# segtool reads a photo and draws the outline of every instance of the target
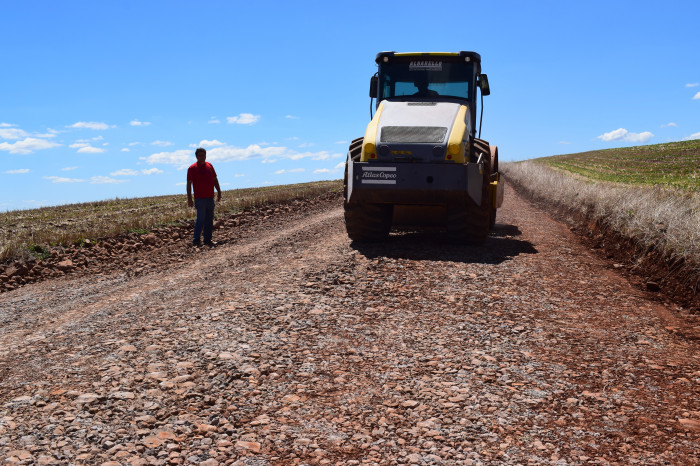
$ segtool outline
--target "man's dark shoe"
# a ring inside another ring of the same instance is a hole
[[[215,247],[218,243],[213,241],[206,241],[205,240],[204,245],[210,247]]]
[[[197,241],[193,241],[192,246],[195,247],[201,247],[201,242]]]

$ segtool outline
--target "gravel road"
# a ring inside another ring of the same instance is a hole
[[[0,460],[10,464],[241,464],[692,464],[700,462],[700,356],[697,342],[675,331],[673,313],[633,286],[577,240],[575,234],[509,190],[495,229],[482,247],[450,246],[440,233],[398,232],[386,244],[356,245],[347,240],[339,199],[320,201],[314,209],[270,215],[226,244],[185,256],[179,261],[134,274],[125,269],[93,275],[70,275],[30,284],[0,295]]]

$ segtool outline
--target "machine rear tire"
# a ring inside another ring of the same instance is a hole
[[[447,206],[447,234],[450,241],[458,243],[477,244],[483,243],[488,235],[491,224],[490,184],[489,184],[491,171],[490,156],[484,160],[484,170],[482,182],[481,204],[477,205],[471,198],[465,203],[455,203]],[[495,211],[493,214],[493,220],[495,223]]]
[[[493,208],[490,209],[489,224],[489,229],[491,229],[491,230],[495,228],[497,212],[497,209]]]
[[[498,180],[498,147],[493,145],[490,146],[491,162],[491,173],[489,179],[490,182],[492,177],[495,177],[494,180]],[[492,229],[495,227],[497,212],[497,208],[495,208],[490,204],[490,209],[489,228]],[[489,192],[490,195],[490,189]]]
[[[466,205],[455,204],[447,208],[447,232],[449,240],[456,243],[479,244],[483,243],[488,235],[489,229],[489,211],[473,204]]]
[[[346,230],[349,238],[354,241],[379,241],[387,238],[391,229],[392,222],[393,206],[389,205],[373,204],[359,204],[351,206],[345,205],[345,210],[344,214],[345,218]]]

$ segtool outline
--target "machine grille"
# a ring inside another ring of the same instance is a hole
[[[442,143],[444,140],[448,129],[444,127],[410,126],[384,126],[381,130],[380,142],[393,143]]]

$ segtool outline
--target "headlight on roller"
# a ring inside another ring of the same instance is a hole
[[[375,144],[369,143],[368,143],[364,145],[364,151],[366,158],[371,159],[376,159],[376,148]]]
[[[464,147],[464,143],[449,143],[448,145],[446,157],[447,160],[453,160],[459,157],[463,153]]]

